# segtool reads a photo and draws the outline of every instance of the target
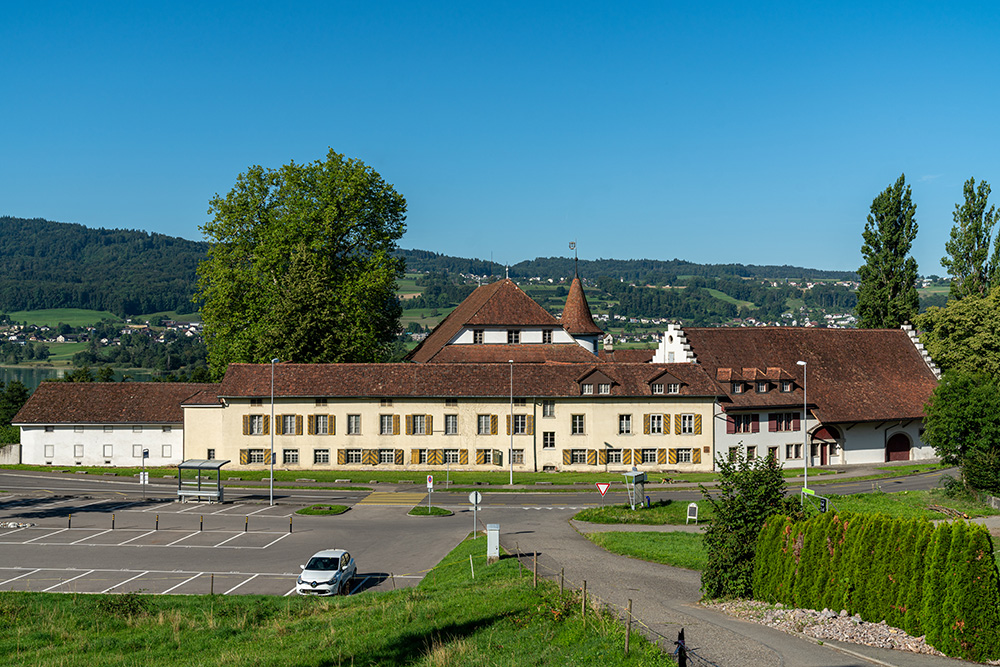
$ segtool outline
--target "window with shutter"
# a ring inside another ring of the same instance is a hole
[[[336,430],[335,427],[335,415],[328,415],[328,431],[329,435],[335,435]]]
[[[250,415],[244,415],[242,419],[242,435],[250,435]]]
[[[571,465],[571,450],[563,450],[562,455],[562,461],[564,465]]]
[[[702,415],[696,413],[694,416],[694,435],[702,435]]]
[[[468,465],[469,458],[467,449],[460,449],[459,452],[459,465]]]
[[[751,415],[751,433],[759,433],[759,415],[755,413]]]
[[[623,464],[632,464],[632,450],[628,449],[624,449],[622,452],[622,460]]]
[[[666,449],[661,448],[657,450],[657,463],[661,465],[666,464],[667,460],[667,453]]]
[[[310,435],[316,435],[316,415],[309,415],[307,421],[307,433]]]
[[[528,435],[534,435],[534,425],[533,423],[534,417],[530,415],[525,419],[527,419],[526,426],[526,431]]]
[[[776,432],[778,429],[777,415],[774,413],[768,413],[768,432]]]
[[[490,416],[490,423],[491,435],[498,435],[498,416],[494,414]]]
[[[241,449],[239,455],[239,460],[241,465],[249,465],[249,449]]]
[[[682,434],[682,414],[676,414],[674,421],[674,431],[677,435]]]
[[[395,462],[395,465],[403,465],[404,461],[404,454],[402,449],[396,449],[394,458]]]
[[[392,414],[393,430],[393,435],[399,435],[400,431],[400,422],[398,414]]]
[[[733,415],[729,414],[726,417],[726,434],[736,434],[736,425],[735,420]]]
[[[411,464],[420,464],[420,449],[411,449]]]
[[[303,435],[303,420],[302,415],[295,415],[295,435]]]
[[[413,435],[413,415],[405,415],[405,431],[406,435]]]
[[[668,461],[669,465],[677,465],[677,450],[673,448],[669,449],[669,454]]]
[[[511,419],[510,415],[506,415],[505,417],[506,425],[506,435],[510,435],[511,433]]]
[[[597,465],[597,451],[593,449],[587,449],[587,465]]]
[[[338,465],[346,465],[346,451],[343,449],[337,449],[337,461]]]
[[[701,451],[698,447],[692,450],[692,464],[701,464]]]
[[[486,461],[486,450],[480,449],[476,449],[476,465],[484,465]]]
[[[643,419],[643,433],[646,435],[650,434],[650,414],[644,414]]]
[[[427,435],[431,435],[433,432],[432,415],[425,415],[425,426],[424,433]]]
[[[598,451],[598,465],[606,465],[608,462],[608,451],[603,449]]]

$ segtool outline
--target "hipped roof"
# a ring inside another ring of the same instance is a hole
[[[183,422],[181,403],[202,391],[216,392],[218,384],[141,382],[102,383],[42,382],[11,422],[15,424],[177,424]]]

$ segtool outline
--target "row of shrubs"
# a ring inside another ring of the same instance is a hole
[[[979,661],[1000,658],[1000,584],[990,536],[984,527],[962,521],[933,524],[923,519],[902,520],[878,515],[837,515],[829,513],[798,522],[778,515],[767,520],[758,538],[753,571],[753,598],[805,608],[845,610],[870,622],[886,622],[915,636],[925,635],[928,642],[946,655]]]

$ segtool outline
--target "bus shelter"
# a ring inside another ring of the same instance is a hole
[[[189,498],[197,500],[204,498],[211,502],[224,502],[224,491],[221,481],[221,468],[231,460],[216,460],[192,459],[181,462],[178,466],[178,496],[181,502],[186,502]]]

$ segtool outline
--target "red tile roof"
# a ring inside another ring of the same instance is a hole
[[[183,422],[181,403],[191,397],[205,391],[216,392],[220,386],[215,384],[143,382],[100,383],[42,382],[13,419],[13,424],[60,424],[64,423],[83,424],[89,423],[100,424],[175,424]]]
[[[647,363],[653,360],[655,349],[615,349],[611,350],[603,349],[599,352],[599,357],[601,361],[625,363]]]
[[[603,334],[603,330],[594,323],[579,276],[573,278],[560,322],[569,333],[575,335],[598,335]]]
[[[685,328],[685,333],[698,362],[711,377],[717,378],[727,398],[722,407],[728,410],[802,406],[803,369],[796,362],[802,360],[808,363],[808,401],[820,421],[831,423],[922,418],[923,407],[938,382],[904,330],[875,330],[815,329],[784,327],[761,327],[757,328]],[[758,394],[753,386],[740,394],[732,394],[730,380],[755,379],[794,379],[793,392],[783,393],[776,387]]]
[[[419,398],[448,397],[507,397],[511,390],[511,365],[507,363],[459,364],[398,364],[279,364],[275,367],[274,394],[281,397]],[[610,396],[652,396],[650,381],[667,370],[682,382],[680,396],[716,396],[719,392],[717,386],[697,364],[618,364],[596,363],[589,365],[546,363],[513,364],[513,390],[516,397],[567,397],[580,395],[579,377],[587,368],[599,371],[614,381]],[[271,365],[231,364],[217,393],[221,397],[270,397]]]

